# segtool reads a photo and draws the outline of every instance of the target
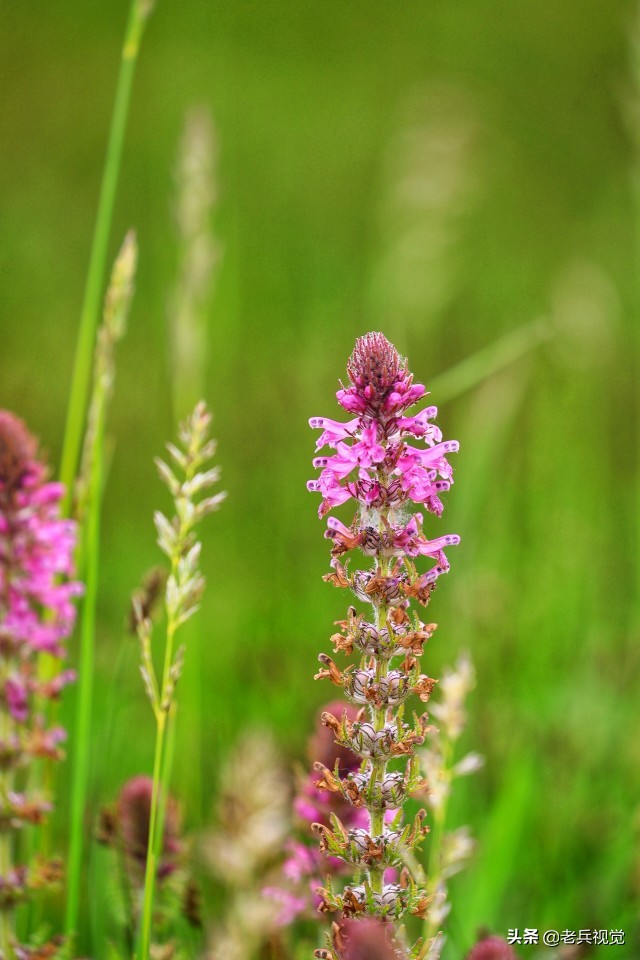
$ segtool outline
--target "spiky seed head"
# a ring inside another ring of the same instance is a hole
[[[383,398],[392,386],[407,373],[407,363],[400,356],[395,348],[381,332],[371,332],[357,340],[352,354],[347,364],[347,371],[352,384],[363,392],[369,386],[373,396]]]

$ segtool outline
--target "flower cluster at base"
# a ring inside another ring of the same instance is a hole
[[[76,615],[73,600],[83,591],[80,584],[67,579],[73,575],[73,553],[75,545],[75,523],[59,518],[59,504],[65,488],[59,483],[47,482],[47,469],[37,458],[37,443],[20,419],[6,411],[0,411],[0,872],[0,950],[7,959],[25,949],[15,941],[11,912],[35,893],[60,882],[62,870],[60,860],[36,860],[29,866],[15,863],[17,835],[25,825],[42,823],[51,807],[48,797],[35,790],[26,791],[25,770],[39,760],[60,760],[64,756],[61,745],[67,735],[61,727],[48,728],[43,716],[46,700],[56,699],[74,676],[72,670],[49,670],[45,680],[39,668],[43,652],[60,661],[64,656],[63,641],[70,635]]]
[[[321,653],[319,679],[327,678],[342,690],[357,712],[326,712],[322,719],[338,744],[356,756],[358,767],[347,775],[316,762],[317,787],[337,795],[369,815],[366,829],[347,829],[335,814],[329,824],[315,824],[322,851],[351,865],[357,881],[337,892],[330,881],[321,891],[321,910],[340,913],[345,920],[399,920],[409,914],[425,918],[430,900],[406,865],[427,831],[421,811],[411,824],[403,824],[402,807],[408,798],[426,791],[414,750],[426,740],[428,715],[405,717],[405,703],[413,694],[426,704],[436,681],[421,672],[419,658],[436,625],[422,623],[410,607],[411,599],[426,606],[439,576],[450,569],[444,550],[460,541],[456,534],[427,539],[422,530],[423,512],[412,512],[412,503],[439,517],[444,509],[440,496],[454,481],[446,455],[459,449],[457,441],[445,441],[433,422],[438,410],[432,406],[411,417],[406,411],[426,393],[423,385],[415,384],[405,362],[381,333],[370,333],[358,340],[348,364],[349,384],[337,392],[338,402],[356,417],[346,423],[315,417],[309,425],[322,430],[316,450],[328,446],[336,452],[313,460],[322,471],[318,480],[308,482],[308,488],[323,495],[319,516],[354,498],[358,512],[349,526],[329,517],[325,536],[332,541],[332,572],[324,578],[336,586],[350,589],[359,601],[369,604],[374,614],[368,617],[352,606],[332,639],[335,653],[358,654],[360,662],[341,670],[330,656]],[[351,570],[341,557],[356,548],[373,561],[368,569]],[[435,943],[415,944],[413,957],[435,956]],[[315,956],[339,958],[341,953],[332,942]],[[421,556],[434,561],[426,572],[419,572],[414,561]],[[391,867],[399,870],[397,882],[389,882],[384,873]]]
[[[288,838],[284,848],[286,856],[282,866],[280,884],[262,889],[263,894],[279,905],[277,924],[282,928],[290,926],[297,918],[317,919],[317,910],[322,901],[318,894],[324,877],[344,878],[351,870],[351,864],[341,858],[335,858],[318,848],[311,833],[312,824],[315,831],[330,827],[334,817],[354,837],[362,834],[368,825],[367,809],[353,806],[339,794],[321,790],[316,784],[317,775],[314,769],[299,773],[296,793],[293,803],[295,833]],[[349,719],[355,719],[358,711],[354,705],[344,705],[339,701],[333,701],[325,705],[318,715],[308,749],[310,758],[333,770],[337,767],[342,778],[357,771],[359,766],[358,758],[348,750],[336,744],[332,731],[323,724],[321,718],[329,711],[344,709]],[[386,877],[395,879],[397,871],[390,869]],[[389,811],[392,819],[396,811]]]

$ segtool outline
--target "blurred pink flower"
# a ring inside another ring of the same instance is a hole
[[[502,938],[495,936],[491,936],[479,941],[468,954],[466,960],[517,960],[517,956],[511,946]]]
[[[57,656],[62,656],[61,642],[71,633],[75,618],[74,598],[82,592],[81,584],[73,581],[65,583],[62,578],[72,576],[76,531],[74,522],[59,518],[59,504],[64,490],[63,485],[46,481],[46,468],[36,457],[36,443],[22,422],[8,411],[0,411],[0,633],[14,644],[25,643],[35,650],[47,651]],[[13,694],[7,693],[16,708],[15,688]]]
[[[143,870],[146,864],[148,844],[153,784],[151,777],[140,775],[129,779],[122,788],[118,800],[119,823],[124,852],[131,861]],[[180,816],[177,803],[171,796],[167,800],[163,843],[158,868],[158,876],[162,879],[175,871],[182,846],[179,835],[180,831]]]
[[[393,938],[393,927],[390,922],[367,918],[342,921],[334,935],[334,948],[339,960],[404,960],[409,957],[407,953]]]

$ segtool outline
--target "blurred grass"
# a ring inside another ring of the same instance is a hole
[[[333,394],[356,335],[378,326],[407,354],[417,377],[427,382],[541,315],[554,329],[551,341],[442,407],[440,423],[463,444],[443,524],[464,538],[428,613],[442,625],[430,645],[428,667],[432,676],[465,645],[472,651],[479,676],[468,742],[487,756],[485,772],[459,788],[453,817],[472,824],[481,845],[476,866],[453,883],[452,947],[462,948],[475,925],[627,928],[629,941],[638,898],[638,673],[636,555],[637,300],[632,175],[637,161],[624,103],[634,92],[626,46],[634,4],[502,2],[364,3],[312,5],[158,1],[134,90],[113,236],[135,223],[141,250],[137,298],[119,368],[112,423],[115,446],[105,510],[97,647],[97,723],[90,815],[114,796],[123,779],[151,766],[152,722],[137,671],[137,645],[122,629],[130,591],[156,559],[151,511],[166,504],[151,462],[173,430],[166,338],[167,301],[178,258],[169,208],[175,151],[185,112],[195,102],[210,103],[219,133],[221,194],[215,229],[224,250],[211,313],[207,398],[213,410],[227,501],[205,535],[203,558],[209,584],[202,616],[204,697],[202,782],[213,799],[217,765],[239,727],[268,723],[290,756],[301,756],[315,708],[329,693],[310,679],[345,599],[320,581],[328,560],[314,499],[305,492],[313,448],[307,417],[338,414]],[[4,117],[0,177],[4,243],[0,249],[3,302],[0,403],[25,416],[58,463],[75,336],[126,6],[5,1],[0,10],[0,95]],[[176,785],[190,782],[190,728],[178,725]],[[108,895],[93,851],[92,916]],[[61,795],[56,823],[64,832],[69,798]],[[186,822],[198,820],[197,802],[185,795]],[[615,953],[622,960],[638,954],[633,944]]]

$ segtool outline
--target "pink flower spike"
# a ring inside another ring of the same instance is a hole
[[[354,419],[345,423],[340,422],[326,418],[316,417],[309,420],[310,426],[315,429],[323,429],[324,431],[316,442],[316,450],[320,450],[325,446],[335,447],[337,443],[352,436],[358,424],[358,419]]]
[[[0,599],[0,626],[19,642],[31,644],[32,649],[61,652],[60,643],[72,630],[75,614],[70,598],[80,592],[80,585],[60,583],[58,577],[72,574],[75,539],[75,524],[58,518],[58,505],[64,489],[60,483],[45,483],[45,468],[35,457],[36,443],[26,430],[24,424],[8,412],[0,411],[0,515],[3,519],[0,529],[0,586],[10,584],[4,591],[4,604]]]
[[[334,533],[339,533],[344,536],[350,536],[352,531],[348,528],[340,521],[336,518],[331,517],[327,521],[327,527]]]
[[[427,467],[435,465],[440,460],[444,460],[445,454],[458,452],[459,448],[459,441],[451,440],[453,441],[445,441],[423,450],[407,446],[407,456],[412,457],[422,466]]]
[[[443,549],[447,546],[458,545],[460,542],[460,537],[457,535],[446,535],[433,540],[423,540],[420,545],[418,552],[422,555],[436,558],[440,556]]]
[[[316,457],[313,461],[313,466],[317,468],[329,470],[340,479],[346,478],[358,464],[357,451],[355,447],[350,447],[343,443],[339,443],[337,447],[337,453],[330,457]]]
[[[327,519],[325,537],[332,541],[330,571],[323,579],[355,597],[330,640],[334,653],[356,659],[344,667],[323,651],[316,679],[339,687],[356,717],[347,715],[340,701],[320,717],[329,743],[352,758],[345,764],[323,749],[315,749],[314,777],[300,787],[295,809],[312,822],[313,832],[319,837],[318,864],[331,877],[316,893],[318,910],[335,915],[333,942],[314,956],[345,960],[395,960],[423,954],[421,940],[411,949],[393,938],[394,922],[409,913],[424,919],[432,897],[421,886],[421,876],[411,877],[411,858],[396,858],[398,840],[410,850],[417,850],[428,827],[403,825],[403,807],[407,797],[424,795],[424,782],[418,778],[417,748],[433,732],[426,714],[414,715],[414,728],[403,721],[406,700],[415,695],[425,704],[437,681],[420,672],[419,658],[436,625],[421,622],[411,604],[429,605],[436,580],[450,569],[444,550],[461,542],[457,533],[428,538],[423,531],[423,515],[443,513],[443,505],[438,495],[452,486],[454,474],[446,456],[459,450],[457,440],[445,440],[433,421],[438,409],[433,405],[409,418],[404,412],[427,392],[422,384],[414,383],[406,361],[380,332],[359,337],[347,365],[349,383],[336,394],[342,406],[356,414],[347,436],[317,419],[336,455],[313,460],[321,475],[307,487],[324,495],[319,516],[351,497],[357,502],[349,520]],[[365,563],[341,557],[357,548]],[[298,863],[288,865],[290,876],[300,880]],[[411,502],[425,506],[412,513]],[[422,557],[432,558],[427,572]],[[345,873],[353,876],[353,883],[342,880]]]
[[[27,692],[23,684],[14,678],[7,678],[5,686],[5,696],[8,708],[12,716],[22,724],[26,721],[29,714],[28,705]]]
[[[384,406],[385,410],[389,412],[406,409],[415,403],[426,393],[426,388],[421,384],[416,384],[404,389],[404,384],[399,384],[397,389],[389,395],[385,402]]]
[[[354,394],[347,390],[341,389],[336,394],[339,403],[348,411],[354,413],[364,413],[367,407],[367,404],[365,399]]]
[[[307,489],[311,492],[320,492],[324,498],[319,510],[319,517],[322,518],[332,508],[339,505],[352,497],[352,494],[348,486],[342,486],[334,474],[329,470],[324,470],[318,480],[312,480],[307,482]]]
[[[450,565],[444,554],[441,552],[435,556],[438,560],[438,564],[418,578],[414,587],[423,588],[433,583],[442,575],[450,571]]]
[[[424,438],[427,443],[431,444],[442,440],[442,433],[436,425],[428,422],[437,415],[437,407],[432,406],[411,417],[400,417],[398,420],[398,426],[401,431],[409,433],[418,438]]]
[[[435,558],[439,557],[443,549],[448,546],[458,545],[460,541],[459,535],[445,535],[432,540],[427,540],[421,535],[419,527],[422,523],[422,514],[415,514],[404,528],[395,534],[393,540],[394,550],[403,552],[412,557],[421,555]]]
[[[416,503],[424,503],[431,512],[436,512],[438,516],[442,511],[442,505],[435,495],[438,490],[432,474],[420,467],[414,467],[402,471],[401,478],[401,485],[406,495]],[[433,510],[433,502],[440,506]]]
[[[341,550],[350,550],[360,545],[363,539],[362,531],[354,533],[337,519],[332,517],[327,520],[327,529],[325,532],[325,538],[332,539],[339,545]]]
[[[384,460],[386,453],[384,448],[377,440],[377,435],[376,424],[373,422],[361,430],[361,441],[353,446],[352,450],[358,449],[358,461],[364,466],[369,466],[380,463]]]

